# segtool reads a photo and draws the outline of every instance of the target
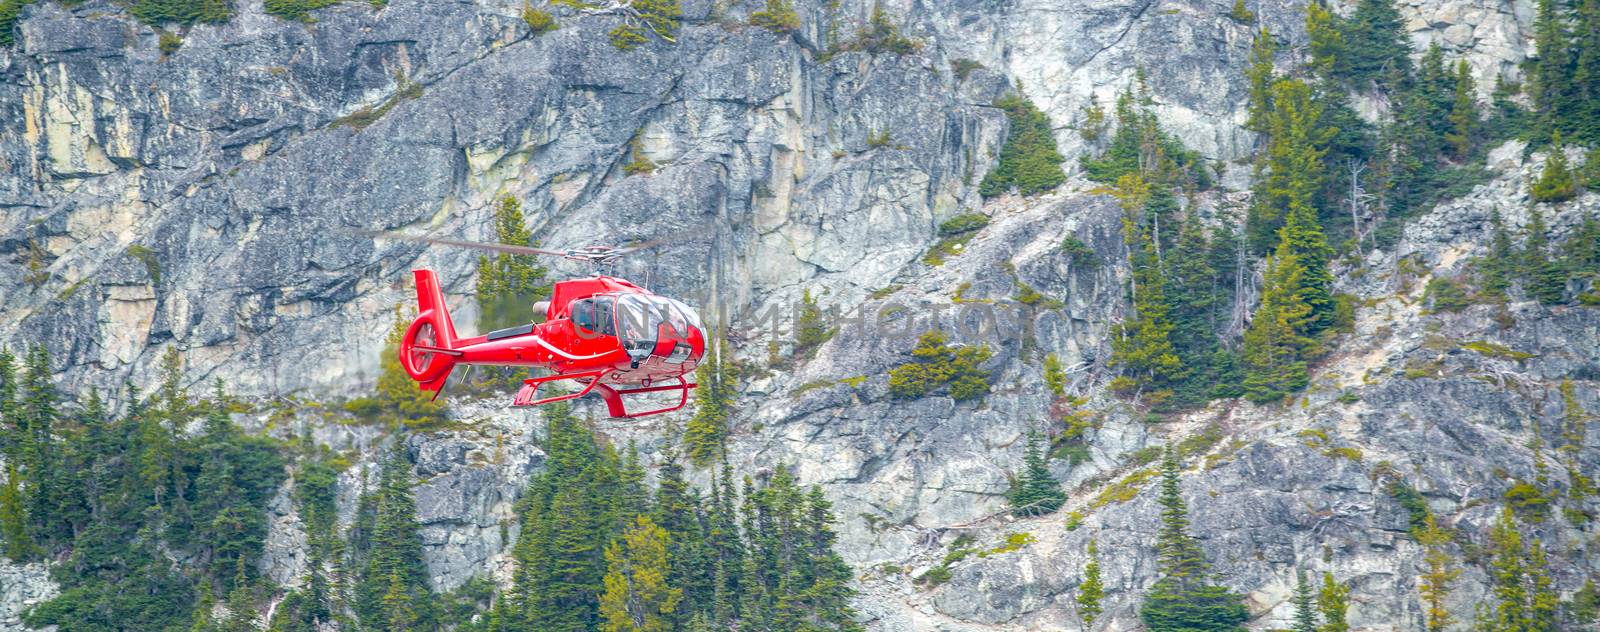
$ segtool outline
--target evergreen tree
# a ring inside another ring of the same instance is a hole
[[[431,393],[421,390],[402,368],[398,356],[399,347],[411,320],[398,303],[394,310],[394,319],[380,358],[376,392],[371,396],[358,398],[346,404],[346,409],[360,416],[375,419],[380,418],[409,427],[425,427],[441,423],[447,418],[447,409],[443,403],[436,401]]]
[[[528,323],[534,302],[548,297],[548,289],[544,284],[546,270],[538,264],[534,256],[502,253],[491,256],[480,256],[478,263],[477,298],[480,311],[480,331]],[[531,231],[526,227],[521,202],[511,195],[504,195],[496,204],[494,210],[495,239],[500,243],[518,246],[534,246]]]
[[[1058,152],[1049,118],[1024,96],[1013,93],[1000,98],[994,105],[1005,112],[1009,125],[1006,141],[1002,147],[999,163],[984,178],[979,187],[980,196],[987,198],[1014,191],[1026,197],[1053,190],[1066,180],[1060,165],[1064,160]]]
[[[421,542],[412,487],[411,467],[398,444],[382,462],[375,498],[370,543],[354,591],[354,609],[363,625],[375,629],[393,629],[400,624],[413,625],[412,619],[424,626],[432,624],[429,607],[432,600],[428,586],[427,572],[421,558]]]
[[[244,557],[237,557],[235,564],[236,569],[232,588],[228,597],[228,618],[223,632],[256,632],[259,628],[256,624],[255,598],[251,584],[246,575]]]
[[[1470,156],[1478,129],[1480,125],[1476,97],[1476,86],[1470,72],[1470,65],[1463,59],[1456,64],[1455,83],[1455,94],[1448,117],[1452,128],[1446,136],[1446,141],[1450,144],[1455,158],[1459,161],[1464,161]]]
[[[1040,432],[1033,431],[1028,434],[1028,444],[1025,451],[1023,472],[1014,479],[1008,498],[1014,512],[1021,515],[1034,516],[1052,513],[1061,507],[1066,499],[1066,494],[1049,470],[1045,451],[1046,441]]]
[[[1277,44],[1268,29],[1264,25],[1254,36],[1248,65],[1245,72],[1249,88],[1248,117],[1244,128],[1260,133],[1270,132],[1271,89],[1275,79],[1275,56]]]
[[[1424,606],[1428,632],[1441,632],[1454,621],[1445,605],[1445,601],[1455,580],[1460,574],[1446,548],[1450,542],[1449,533],[1437,525],[1433,515],[1430,511],[1425,518],[1425,526],[1417,535],[1418,543],[1425,547],[1424,562],[1426,569],[1420,580],[1419,588]]]
[[[1553,589],[1543,547],[1536,539],[1525,546],[1510,508],[1506,507],[1490,534],[1493,555],[1490,564],[1491,589],[1496,602],[1487,619],[1489,632],[1513,632],[1553,630],[1559,602],[1558,596]]]
[[[1398,86],[1393,78],[1409,76],[1411,68],[1409,39],[1402,20],[1393,0],[1359,0],[1343,31],[1349,62],[1349,77],[1358,89],[1365,89],[1365,81],[1374,81],[1383,87],[1392,89]]]
[[[1170,336],[1172,325],[1168,318],[1169,303],[1164,290],[1165,279],[1161,271],[1156,243],[1147,231],[1140,230],[1134,222],[1124,218],[1124,234],[1129,243],[1138,244],[1129,258],[1133,271],[1133,316],[1119,326],[1117,336],[1112,340],[1113,356],[1111,363],[1139,384],[1156,388],[1160,388],[1179,380],[1183,365],[1174,351]],[[1138,175],[1129,175],[1122,178],[1123,188],[1137,189],[1141,184]]]
[[[1103,611],[1102,603],[1104,595],[1104,587],[1102,582],[1100,565],[1096,540],[1091,538],[1087,548],[1088,560],[1084,569],[1084,577],[1076,596],[1076,600],[1079,606],[1079,614],[1083,621],[1085,628],[1089,628]]]
[[[1575,197],[1577,193],[1577,184],[1576,177],[1566,157],[1560,133],[1556,132],[1553,136],[1549,150],[1549,154],[1539,178],[1532,183],[1530,193],[1534,202],[1557,203],[1566,201]]]
[[[21,460],[21,441],[24,431],[17,405],[17,379],[15,367],[16,358],[8,349],[0,348],[0,456],[4,456],[7,462],[15,463]]]
[[[1482,283],[1485,293],[1504,298],[1517,269],[1517,254],[1513,247],[1509,232],[1505,226],[1498,208],[1492,212],[1491,222],[1490,250],[1484,262]]]
[[[713,462],[722,451],[728,432],[727,423],[732,414],[737,391],[737,368],[733,362],[731,352],[727,352],[725,343],[719,337],[711,344],[716,345],[696,369],[696,412],[685,425],[684,440],[691,462],[702,467]]]
[[[1304,571],[1297,569],[1296,574],[1296,584],[1292,598],[1294,610],[1292,631],[1297,632],[1318,632],[1318,627],[1316,623],[1315,600],[1311,587],[1306,580]]]
[[[1566,275],[1560,260],[1549,252],[1547,228],[1541,212],[1533,208],[1521,260],[1521,274],[1524,288],[1530,296],[1547,305],[1559,304],[1564,300],[1565,294]]]
[[[1538,0],[1534,27],[1535,35],[1535,52],[1530,75],[1530,92],[1541,135],[1562,132],[1562,114],[1580,109],[1572,100],[1573,94],[1569,72],[1570,48],[1565,21],[1555,0]]]
[[[599,608],[602,620],[599,630],[603,632],[666,632],[672,629],[671,622],[684,592],[668,581],[667,553],[669,538],[667,532],[645,516],[638,516],[620,539],[608,545],[605,554],[609,569],[604,578],[604,594],[600,597]]]
[[[201,592],[193,611],[192,620],[188,630],[192,632],[215,632],[215,627],[212,621],[212,615],[215,604],[213,593],[209,582],[201,582]]]
[[[1150,632],[1241,631],[1248,614],[1240,596],[1224,588],[1209,583],[1210,568],[1199,546],[1189,534],[1187,512],[1179,484],[1181,469],[1176,451],[1170,444],[1164,451],[1161,482],[1158,501],[1162,508],[1157,547],[1160,576],[1140,608],[1140,617]]]
[[[1350,627],[1347,622],[1348,600],[1349,587],[1336,581],[1331,573],[1324,572],[1323,585],[1317,596],[1318,609],[1325,622],[1318,628],[1318,632],[1349,632]]]
[[[25,562],[34,554],[35,550],[28,532],[29,523],[25,505],[26,501],[20,491],[20,474],[14,461],[7,461],[6,466],[6,477],[4,485],[0,487],[0,539],[4,545],[3,551],[5,556],[16,562]]]
[[[1569,113],[1574,138],[1593,147],[1600,146],[1600,0],[1579,0],[1576,4],[1577,23],[1573,29],[1572,49],[1576,52],[1575,66],[1572,74],[1571,87],[1575,104],[1587,109]],[[1591,187],[1600,187],[1600,181],[1592,181]],[[1600,171],[1595,171],[1596,176],[1600,176]],[[1592,157],[1595,150],[1591,149]]]
[[[1313,74],[1322,84],[1330,84],[1337,78],[1348,74],[1344,36],[1340,29],[1340,19],[1320,2],[1314,2],[1307,5],[1306,28],[1309,40],[1310,68]],[[1256,81],[1251,81],[1252,90],[1256,87]]]
[[[1179,404],[1198,403],[1207,397],[1215,379],[1212,362],[1220,346],[1215,330],[1220,279],[1210,257],[1211,246],[1207,242],[1198,218],[1191,217],[1185,221],[1179,232],[1176,249],[1165,261],[1165,276],[1169,285],[1164,289],[1170,303],[1170,319],[1172,323],[1170,338],[1175,353],[1188,374],[1179,389]]]
[[[661,467],[654,511],[654,524],[659,525],[669,538],[667,579],[670,585],[684,589],[691,601],[675,615],[664,615],[668,625],[679,626],[686,622],[693,611],[706,609],[704,599],[713,593],[712,578],[706,571],[709,566],[702,523],[700,502],[697,494],[683,477],[683,471],[674,453],[669,451]]]
[[[1301,298],[1297,290],[1304,271],[1296,256],[1288,251],[1288,242],[1279,246],[1278,255],[1268,259],[1261,303],[1243,337],[1242,357],[1244,373],[1243,387],[1247,398],[1259,403],[1278,401],[1288,394],[1304,388],[1308,381],[1306,354],[1313,342],[1303,334],[1311,309]]]

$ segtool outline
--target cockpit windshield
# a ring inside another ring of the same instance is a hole
[[[631,359],[641,361],[652,354],[662,339],[686,343],[693,329],[701,329],[701,323],[695,311],[679,301],[659,296],[627,293],[616,295],[616,318],[620,338]]]

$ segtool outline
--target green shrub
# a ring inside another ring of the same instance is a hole
[[[981,398],[989,392],[988,375],[979,366],[993,356],[987,345],[949,347],[943,334],[937,331],[931,331],[922,335],[912,353],[914,361],[890,370],[889,388],[891,395],[899,399],[916,399],[927,395],[937,389],[948,385],[950,396],[957,401],[968,401]]]
[[[798,29],[800,25],[800,20],[790,0],[766,0],[765,9],[751,14],[749,20],[750,24],[778,33],[786,33]]]
[[[233,11],[232,0],[134,0],[129,7],[129,12],[141,22],[151,25],[171,23],[185,25],[200,23],[225,23],[231,18]]]
[[[973,71],[985,67],[979,62],[969,58],[960,58],[950,62],[952,73],[960,80],[964,80],[968,78]]]
[[[1254,24],[1256,21],[1256,15],[1248,9],[1243,0],[1235,0],[1228,17],[1241,24]]]
[[[363,129],[380,119],[389,111],[401,102],[418,98],[423,94],[423,86],[400,77],[399,82],[400,86],[398,90],[381,104],[375,108],[371,107],[364,107],[335,120],[330,124],[330,128],[336,128],[342,126],[348,126],[358,130]]]
[[[1431,512],[1425,500],[1419,492],[1405,483],[1397,480],[1390,483],[1387,488],[1389,495],[1393,498],[1408,512],[1410,532],[1414,535],[1427,528],[1427,521]]]
[[[795,355],[808,359],[812,358],[818,348],[832,338],[836,330],[830,329],[824,324],[822,311],[808,290],[804,290],[796,319]]]
[[[890,21],[888,14],[883,9],[880,3],[875,4],[867,25],[858,32],[853,42],[846,46],[847,49],[862,51],[874,54],[891,53],[902,55],[912,54],[920,51],[923,43],[903,36],[896,25]]]
[[[1050,121],[1032,102],[1017,94],[1008,94],[995,102],[995,106],[1004,110],[1010,125],[998,165],[985,176],[979,187],[980,195],[988,199],[1014,190],[1025,197],[1053,190],[1066,180],[1060,165],[1064,160],[1057,150]]]
[[[626,22],[609,31],[610,42],[618,49],[630,50],[647,41],[645,33],[646,29],[665,40],[672,42],[681,21],[682,9],[679,0],[634,0],[631,6],[638,14],[640,24]]]
[[[938,233],[941,237],[945,237],[963,234],[978,230],[988,225],[990,218],[980,213],[971,213],[956,216],[940,224],[938,228]]]
[[[317,21],[310,15],[311,11],[324,8],[338,4],[339,0],[264,0],[264,9],[265,13],[287,20],[309,23]]]
[[[162,272],[160,263],[155,252],[148,247],[138,244],[134,244],[127,247],[126,252],[144,265],[153,286],[160,286]]]
[[[530,3],[525,2],[521,14],[522,19],[530,29],[533,35],[540,35],[557,29],[558,25],[552,15],[546,11],[534,8]]]
[[[937,586],[946,583],[951,579],[951,573],[948,567],[942,565],[931,568],[917,579],[919,582],[929,586]]]
[[[658,166],[644,154],[642,146],[641,131],[634,136],[630,143],[630,161],[623,166],[624,173],[629,175],[652,173]]]
[[[1550,499],[1535,485],[1525,482],[1518,482],[1504,492],[1503,498],[1517,514],[1532,522],[1542,522],[1549,512]]]
[[[890,131],[886,128],[878,132],[873,132],[869,131],[866,141],[866,145],[870,148],[881,148],[889,146],[892,140]]]
[[[1081,240],[1074,236],[1068,236],[1063,241],[1060,247],[1062,252],[1067,255],[1073,265],[1086,267],[1092,269],[1098,266],[1095,250]]]
[[[1466,287],[1457,280],[1435,277],[1430,280],[1425,288],[1424,299],[1434,312],[1458,312],[1470,306],[1472,301]]]
[[[183,41],[181,37],[174,33],[166,31],[159,32],[159,43],[158,47],[163,57],[168,56],[176,52],[181,48]]]

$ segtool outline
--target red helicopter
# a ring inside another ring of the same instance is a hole
[[[706,341],[703,325],[696,311],[680,301],[657,295],[624,279],[603,275],[555,282],[550,300],[535,304],[530,323],[471,337],[457,336],[438,279],[433,271],[419,268],[414,272],[419,313],[405,332],[398,349],[401,366],[423,391],[433,392],[436,399],[457,365],[483,365],[545,367],[553,374],[526,379],[512,401],[515,408],[575,399],[597,391],[605,400],[611,417],[634,418],[682,409],[696,384],[683,378],[694,371],[704,356]],[[597,246],[561,251],[518,246],[430,238],[396,233],[378,233],[378,237],[475,248],[520,255],[548,255],[601,265],[612,263],[626,254],[661,243],[651,242],[624,248]],[[676,405],[629,413],[622,396],[676,390],[680,395]],[[537,388],[543,383],[570,379],[583,386],[576,392],[537,398]]]

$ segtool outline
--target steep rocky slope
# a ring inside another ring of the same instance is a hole
[[[409,300],[402,279],[411,266],[439,268],[469,323],[472,255],[367,240],[354,231],[397,228],[485,238],[492,198],[519,196],[542,243],[562,245],[683,233],[690,237],[616,269],[665,293],[702,297],[707,313],[732,324],[740,358],[764,368],[769,339],[751,317],[810,293],[846,311],[907,307],[915,323],[892,322],[895,335],[848,323],[808,361],[790,357],[780,336],[780,367],[744,380],[729,459],[746,474],[790,463],[804,483],[821,483],[840,511],[841,549],[860,572],[859,609],[873,630],[1077,629],[1072,600],[1091,535],[1105,556],[1109,630],[1135,627],[1137,602],[1154,577],[1154,499],[1102,500],[1101,491],[1143,468],[1141,450],[1186,438],[1196,448],[1185,483],[1196,531],[1226,584],[1248,594],[1257,628],[1285,627],[1294,568],[1329,570],[1352,585],[1352,624],[1363,630],[1415,629],[1421,619],[1413,582],[1421,555],[1386,485],[1398,478],[1419,490],[1442,521],[1481,541],[1512,481],[1533,478],[1532,427],[1556,437],[1566,408],[1555,386],[1568,377],[1583,408],[1600,411],[1600,310],[1513,303],[1510,326],[1489,306],[1429,315],[1419,299],[1426,281],[1484,253],[1491,209],[1526,224],[1526,181],[1544,158],[1510,146],[1494,154],[1495,180],[1414,220],[1399,243],[1340,270],[1340,288],[1363,299],[1355,329],[1316,371],[1306,397],[1281,408],[1228,401],[1159,425],[1106,391],[1109,329],[1123,316],[1124,251],[1115,203],[1078,179],[1042,199],[981,201],[976,186],[997,156],[1007,122],[992,100],[1017,85],[1048,114],[1069,160],[1086,149],[1074,128],[1091,93],[1106,104],[1144,67],[1164,125],[1211,161],[1248,156],[1253,138],[1240,129],[1250,28],[1228,18],[1225,1],[884,3],[905,33],[923,41],[919,54],[821,53],[835,20],[844,39],[868,18],[872,2],[798,2],[805,27],[790,38],[743,25],[751,4],[689,1],[678,40],[622,53],[606,42],[611,18],[560,13],[561,29],[534,37],[518,17],[521,1],[393,2],[379,11],[357,3],[319,11],[315,25],[281,22],[248,1],[229,25],[190,28],[172,55],[107,2],[30,5],[15,49],[0,49],[0,270],[0,342],[48,345],[64,386],[79,389],[149,379],[166,348],[179,348],[196,382],[219,377],[250,398],[342,399],[370,389],[392,306]],[[430,571],[441,589],[489,572],[504,579],[514,500],[541,460],[539,415],[483,400],[453,406],[470,428],[404,437],[422,482],[416,492]],[[918,333],[1010,302],[1027,286],[1063,303],[1035,317],[1033,333],[977,332],[993,349],[992,394],[977,406],[937,396],[906,402],[888,397],[886,370],[905,361]],[[1015,521],[1002,515],[1009,474],[1019,467],[1025,432],[1049,422],[1041,351],[1057,353],[1100,420],[1085,464],[1052,464],[1073,495],[1061,514]],[[1467,55],[1485,87],[1528,55],[1530,3],[1425,2],[1403,7],[1415,37]],[[1539,525],[1560,590],[1569,593],[1598,571],[1594,528],[1555,519]],[[379,429],[326,423],[308,412],[276,425],[372,463],[387,438]],[[299,580],[305,539],[286,491],[277,501],[265,571],[285,585]],[[955,563],[949,583],[931,588],[912,583],[963,532],[986,549],[1021,531],[1035,540],[1019,550]],[[942,267],[920,262],[942,219],[977,210],[993,221]],[[0,567],[0,629],[15,625],[17,606],[53,590],[38,568]],[[681,431],[683,414],[598,425],[616,441],[636,440],[651,460]],[[1234,168],[1194,207],[1204,214],[1240,209],[1248,168]],[[1261,3],[1256,13],[1291,43],[1303,42],[1302,3]],[[1600,209],[1594,194],[1545,211],[1557,240]],[[1469,614],[1487,580],[1474,568],[1451,599]],[[1600,438],[1592,432],[1576,459],[1591,476],[1600,465]],[[1094,266],[1056,248],[1069,234],[1092,246]],[[627,176],[634,140],[659,169]],[[352,510],[359,466],[341,479],[342,509]],[[1467,341],[1488,341],[1518,354],[1474,352]],[[350,124],[361,110],[382,114],[368,125]],[[953,70],[958,58],[982,64],[968,74]]]

